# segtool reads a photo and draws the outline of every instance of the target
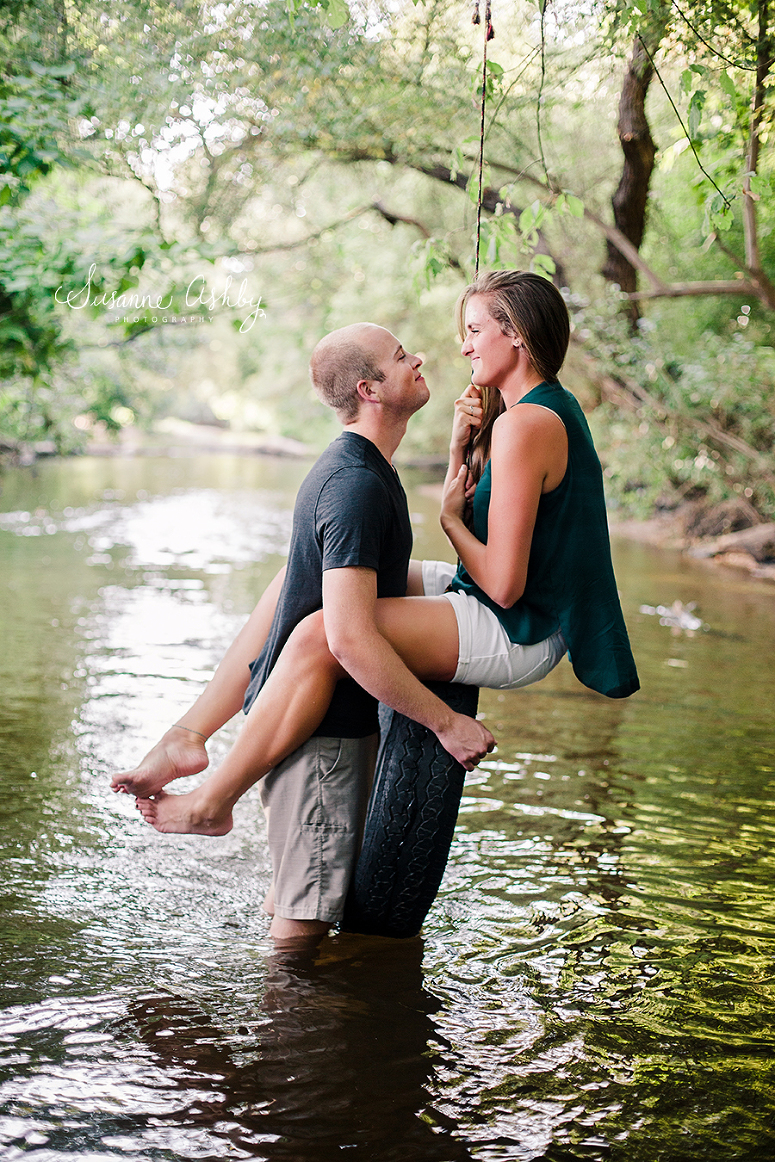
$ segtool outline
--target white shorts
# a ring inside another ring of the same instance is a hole
[[[425,596],[443,596],[452,604],[458,625],[459,649],[458,665],[453,682],[497,689],[515,689],[537,682],[546,676],[559,662],[568,649],[560,630],[540,643],[525,645],[512,643],[494,612],[469,593],[445,591],[457,569],[447,562],[423,560],[422,565],[423,588]]]

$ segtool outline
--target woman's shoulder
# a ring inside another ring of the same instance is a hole
[[[545,405],[528,401],[520,401],[506,410],[493,423],[493,443],[497,439],[508,442],[523,439],[532,438],[543,433],[547,435],[554,432],[559,433],[564,427],[561,416],[555,411]]]

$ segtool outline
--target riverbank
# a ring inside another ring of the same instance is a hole
[[[292,438],[267,433],[234,431],[227,427],[194,423],[168,416],[155,424],[152,430],[128,426],[110,433],[103,423],[96,424],[86,432],[86,439],[80,454],[102,457],[130,456],[173,456],[214,453],[238,455],[265,455],[292,458],[314,458],[317,453],[314,448]],[[19,444],[0,440],[0,462],[18,466],[29,466],[38,460],[57,455],[57,448],[53,441],[46,440],[28,444]]]
[[[742,500],[711,506],[701,501],[686,502],[672,510],[658,513],[647,519],[622,518],[612,513],[608,521],[612,535],[679,551],[717,567],[746,573],[770,584],[775,583],[775,522],[761,523],[752,507]],[[277,435],[253,432],[237,432],[225,427],[192,423],[168,416],[156,425],[152,432],[128,426],[116,434],[110,434],[99,424],[91,431],[84,449],[85,454],[100,457],[181,456],[204,453],[308,459],[316,457],[316,449],[297,440]],[[53,445],[39,444],[22,450],[6,448],[9,462],[24,466],[56,453]],[[419,459],[408,458],[399,461],[399,468],[443,472],[443,463],[435,458]],[[435,482],[418,486],[422,493],[440,502],[442,485]]]
[[[315,449],[295,439],[267,433],[235,431],[227,427],[193,423],[173,417],[166,417],[155,424],[151,432],[132,427],[123,428],[115,437],[99,430],[94,432],[86,447],[86,454],[102,456],[129,455],[170,455],[212,453],[239,455],[266,455],[293,458],[313,458],[316,454]]]
[[[696,559],[707,561],[718,567],[747,572],[752,576],[767,582],[775,583],[775,522],[750,524],[745,527],[733,527],[747,518],[747,514],[742,514],[732,505],[721,505],[710,508],[688,503],[671,512],[658,514],[646,520],[618,519],[614,515],[608,520],[612,535],[681,551]],[[703,529],[719,530],[713,535]]]

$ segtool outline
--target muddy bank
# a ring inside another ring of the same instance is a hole
[[[775,582],[775,522],[753,522],[750,507],[731,502],[711,507],[696,502],[683,505],[672,511],[658,514],[647,520],[619,519],[613,514],[608,522],[613,535],[680,550],[697,559],[707,561],[719,566],[744,571],[765,581]]]

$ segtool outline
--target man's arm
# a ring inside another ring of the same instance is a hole
[[[323,614],[329,648],[334,657],[361,686],[387,705],[427,727],[436,734],[443,747],[470,771],[496,745],[493,736],[479,721],[455,712],[426,688],[410,671],[388,641],[379,631],[376,620],[377,580],[374,570],[354,567],[327,570],[323,575]]]

